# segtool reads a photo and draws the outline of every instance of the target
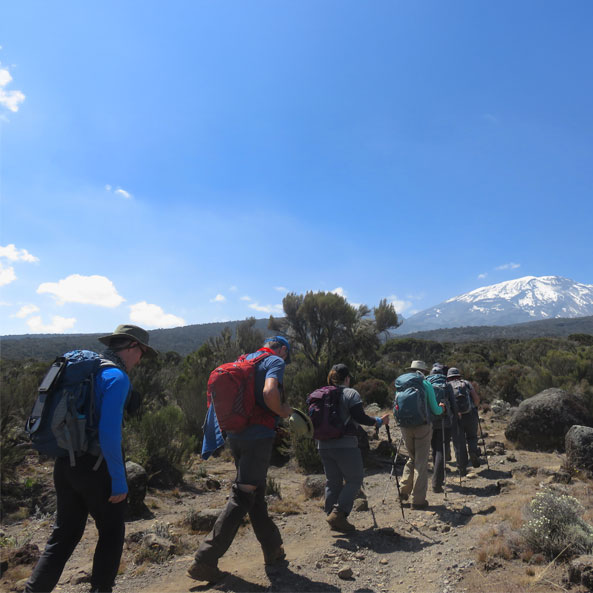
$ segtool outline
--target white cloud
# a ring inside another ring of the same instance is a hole
[[[130,320],[142,326],[146,326],[156,328],[166,328],[182,326],[186,325],[186,321],[182,318],[174,315],[165,313],[160,306],[143,301],[130,306]]]
[[[392,295],[387,297],[388,302],[393,305],[397,313],[402,313],[414,305],[411,301],[400,299],[395,295]]]
[[[35,305],[31,304],[27,304],[27,305],[22,306],[18,312],[11,316],[11,317],[20,318],[24,318],[28,316],[33,313],[37,312],[41,309]]]
[[[54,297],[59,305],[67,303],[77,303],[88,304],[110,308],[118,307],[125,299],[119,295],[111,280],[103,276],[96,275],[88,276],[83,276],[76,273],[56,282],[47,282],[40,285],[37,290],[38,294],[48,293]]]
[[[280,292],[284,292],[284,293],[288,292],[288,289],[286,287],[282,286],[276,286],[275,285],[274,290]]]
[[[133,197],[131,193],[127,191],[120,187],[119,187],[114,190],[111,184],[106,184],[105,186],[105,190],[109,192],[112,192],[119,196],[120,196],[126,199],[132,199]]]
[[[210,299],[210,302],[222,302],[226,301],[226,297],[225,296],[221,294],[217,294],[214,298]]]
[[[488,274],[486,273],[480,273],[477,278],[480,279],[484,279],[486,278]]]
[[[513,262],[509,262],[511,263],[504,264],[496,267],[495,270],[511,270],[516,269],[520,267],[520,264],[515,263]]]
[[[40,261],[38,257],[31,255],[26,249],[17,249],[14,244],[9,244],[5,246],[0,246],[0,258],[5,258],[12,262],[21,261],[27,262],[31,263]]]
[[[126,199],[130,199],[132,198],[132,194],[121,188],[117,188],[114,193],[121,196]]]
[[[0,68],[0,105],[13,112],[17,112],[21,103],[25,100],[25,95],[19,90],[12,90],[8,91],[4,88],[12,81],[12,77],[9,71],[5,68]]]
[[[238,287],[234,285],[233,285],[229,287],[229,290],[232,292],[236,292],[238,289]]]
[[[240,300],[245,301],[250,301],[252,300],[251,297],[250,297],[246,295],[240,297]]]
[[[270,314],[284,314],[284,310],[281,304],[271,305],[261,305],[255,302],[248,305],[248,307],[257,311]]]
[[[0,286],[3,286],[9,284],[15,280],[16,280],[16,275],[12,266],[4,266],[2,262],[0,262]]]
[[[343,288],[342,287],[338,287],[331,291],[330,292],[332,293],[340,296],[344,298],[346,298],[346,294]]]
[[[52,316],[52,320],[50,324],[47,325],[43,324],[41,316],[34,316],[27,320],[27,324],[33,333],[63,333],[67,330],[72,328],[76,322],[76,318],[66,318],[59,316]]]

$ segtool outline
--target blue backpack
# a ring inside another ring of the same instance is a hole
[[[394,415],[399,425],[404,427],[419,426],[430,422],[427,398],[423,385],[423,377],[416,373],[407,373],[398,377],[395,381],[396,392],[394,404]]]
[[[441,429],[441,421],[444,421],[444,428],[451,428],[451,415],[452,417],[451,403],[448,395],[451,389],[451,388],[447,383],[445,375],[441,374],[435,374],[427,376],[426,380],[431,383],[434,391],[437,404],[444,403],[446,407],[446,412],[442,415],[436,416],[431,412],[432,421],[436,423],[436,428]]]
[[[98,436],[98,419],[95,413],[94,379],[97,373],[103,368],[116,366],[113,362],[103,359],[95,352],[84,350],[73,350],[56,359],[47,372],[38,389],[38,395],[25,427],[35,449],[45,455],[53,457],[69,457],[71,466],[76,465],[76,457],[88,453],[99,457],[97,467],[102,459]]]
[[[314,391],[307,397],[306,402],[308,413],[314,428],[313,438],[319,440],[328,440],[342,437],[345,434],[346,428],[343,421],[340,416],[339,409],[341,400],[342,390],[340,387],[332,386],[324,386]]]

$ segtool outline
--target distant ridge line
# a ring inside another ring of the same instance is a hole
[[[529,339],[541,337],[553,337],[564,338],[572,334],[582,333],[593,335],[593,316],[572,318],[559,318],[527,322],[505,326],[472,326],[414,332],[406,334],[391,334],[392,339],[414,339],[449,342],[487,341],[497,339]],[[29,359],[50,361],[58,355],[76,348],[95,350],[103,348],[96,339],[108,332],[85,334],[65,334],[9,335],[0,337],[0,358],[8,360],[22,360]],[[184,356],[196,350],[210,338],[218,336],[224,328],[228,327],[234,332],[237,325],[245,320],[238,320],[226,322],[217,322],[165,329],[149,330],[151,344],[164,353],[172,351]],[[267,335],[272,334],[267,328],[268,319],[257,319],[254,327]]]
[[[478,341],[500,339],[529,339],[541,337],[567,337],[572,334],[582,333],[593,335],[593,316],[570,318],[558,318],[543,320],[539,320],[503,326],[469,326],[420,331],[408,333],[399,333],[392,336],[396,338],[411,338],[441,342],[457,342]]]

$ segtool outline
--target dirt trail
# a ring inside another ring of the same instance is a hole
[[[369,510],[354,510],[350,517],[358,531],[347,536],[328,530],[320,499],[307,500],[302,493],[303,476],[290,467],[270,468],[270,475],[280,486],[283,501],[301,510],[298,514],[273,514],[282,534],[289,566],[266,571],[260,547],[250,527],[242,527],[229,550],[218,566],[227,574],[219,583],[210,586],[192,580],[185,574],[203,534],[183,535],[186,547],[183,553],[161,564],[134,564],[132,547],[127,545],[115,589],[116,593],[206,591],[276,591],[368,593],[393,592],[451,593],[465,591],[520,591],[509,586],[513,580],[520,580],[525,567],[507,565],[504,572],[484,573],[477,565],[476,560],[481,534],[504,519],[499,510],[512,507],[537,488],[546,474],[558,470],[562,461],[559,455],[508,451],[490,458],[490,470],[484,466],[471,472],[460,485],[458,475],[448,472],[446,495],[428,492],[429,510],[421,511],[405,508],[405,522],[402,518],[394,479],[389,477],[389,465],[367,471],[364,486]],[[170,523],[173,532],[182,532],[183,520],[191,509],[222,508],[234,473],[232,463],[213,459],[206,467],[223,483],[220,490],[197,495],[182,491],[173,497],[165,492],[147,498],[155,517],[127,523],[127,534],[150,529],[156,521]],[[88,590],[88,584],[76,582],[89,572],[96,531],[90,526],[63,575],[58,590],[64,593],[80,593]],[[503,440],[504,422],[490,421],[484,425],[488,432],[487,443]],[[49,531],[48,525],[34,533],[32,541],[42,547]],[[18,590],[14,583],[1,582],[3,590]],[[351,577],[338,574],[351,569]]]

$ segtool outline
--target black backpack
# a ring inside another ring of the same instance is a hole
[[[456,379],[449,382],[453,390],[459,413],[466,414],[470,412],[472,407],[471,401],[471,389],[470,385],[467,381],[460,379]]]

